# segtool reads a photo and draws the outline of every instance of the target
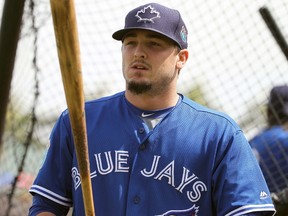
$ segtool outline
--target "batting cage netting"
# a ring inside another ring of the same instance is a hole
[[[271,88],[276,85],[288,84],[288,61],[259,12],[260,8],[266,7],[270,12],[284,37],[288,42],[288,2],[284,0],[210,0],[206,1],[200,0],[160,0],[156,2],[178,9],[181,13],[189,31],[188,37],[190,56],[187,64],[180,74],[178,91],[200,103],[214,109],[228,113],[240,125],[249,140],[266,126],[266,105]],[[58,60],[49,0],[26,0],[22,26],[15,63],[0,154],[0,215],[27,215],[28,209],[31,203],[31,196],[28,191],[42,163],[49,145],[49,136],[52,128],[57,118],[66,107],[66,103]],[[125,0],[107,0],[103,1],[87,0],[75,0],[83,75],[85,99],[88,100],[115,93],[124,90],[125,85],[121,69],[121,43],[112,39],[111,35],[115,31],[123,27],[125,17],[128,11],[139,5],[139,1]],[[0,0],[0,14],[3,10],[4,0]],[[144,4],[151,1],[140,1]]]

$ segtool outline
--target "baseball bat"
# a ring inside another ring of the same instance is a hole
[[[80,50],[77,27],[75,8],[73,0],[50,0],[50,3],[56,41],[58,56],[67,105],[69,113],[77,160],[79,169],[85,212],[85,216],[94,216],[95,214],[92,189],[90,175],[90,168],[88,152],[87,136],[84,103],[84,96],[82,74],[80,56]]]
[[[260,13],[267,26],[272,34],[277,43],[285,56],[288,61],[288,45],[276,22],[275,21],[268,8],[266,7],[261,7],[259,10]]]

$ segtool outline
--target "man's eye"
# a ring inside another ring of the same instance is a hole
[[[160,46],[160,43],[156,42],[151,42],[149,43],[153,46]]]
[[[125,44],[123,45],[127,46],[128,45],[132,45],[136,43],[133,41],[127,41],[123,43]]]

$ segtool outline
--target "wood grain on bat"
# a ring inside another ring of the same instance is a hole
[[[73,0],[50,0],[53,21],[57,47],[58,55],[62,78],[69,114],[72,129],[75,148],[79,169],[85,209],[85,215],[92,216],[95,214],[90,175],[90,169],[88,153],[87,135],[84,105],[84,96],[82,74],[80,56],[80,51],[77,27],[75,9]]]

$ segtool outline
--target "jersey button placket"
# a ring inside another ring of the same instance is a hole
[[[141,198],[140,197],[136,195],[136,196],[133,197],[133,203],[135,204],[139,204],[141,200]]]
[[[138,134],[140,141],[141,144],[139,146],[139,150],[142,151],[146,149],[146,146],[145,141],[147,137],[147,133],[148,133],[145,129],[144,127],[140,127],[139,129],[138,127]]]
[[[143,128],[139,128],[138,131],[141,135],[142,134],[145,132],[145,129]]]
[[[140,143],[139,150],[142,151],[146,149],[146,143],[145,142],[141,144]]]

